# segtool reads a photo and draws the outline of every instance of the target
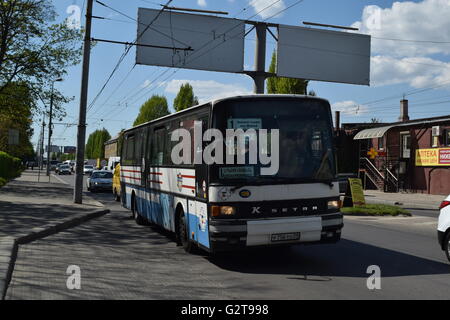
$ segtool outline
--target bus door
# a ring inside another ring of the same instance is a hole
[[[196,209],[197,215],[199,219],[197,228],[198,236],[198,243],[202,245],[207,248],[210,248],[209,238],[208,211],[207,205],[208,197],[208,167],[203,160],[201,164],[195,164],[196,180],[196,197],[199,201],[196,201]],[[196,121],[202,121],[202,132],[204,133],[209,127],[209,113],[204,113],[199,115],[199,120]],[[203,156],[203,150],[205,149],[206,143],[202,142],[202,146],[201,150],[195,150],[196,153],[200,153],[201,156]]]

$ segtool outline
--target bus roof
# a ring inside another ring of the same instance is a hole
[[[208,102],[191,107],[175,113],[170,114],[160,118],[152,120],[126,130],[123,132],[128,132],[147,125],[153,123],[166,119],[180,115],[200,108],[208,104],[212,104],[214,109],[214,105],[220,102],[245,99],[263,98],[265,97],[285,99],[288,98],[303,98],[320,100],[329,103],[326,99],[314,96],[307,95],[289,94],[249,94],[247,95],[243,95],[233,96],[212,100]]]

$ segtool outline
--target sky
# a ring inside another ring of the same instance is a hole
[[[370,122],[373,117],[383,122],[394,122],[398,120],[400,100],[404,97],[410,101],[410,119],[423,118],[450,114],[450,10],[450,0],[398,1],[328,0],[172,0],[171,6],[189,8],[224,11],[229,13],[226,17],[300,26],[305,21],[336,25],[357,27],[360,33],[371,35],[371,69],[370,86],[311,81],[307,90],[314,90],[317,95],[330,101],[333,110],[341,110],[341,122]],[[167,98],[170,110],[181,83],[189,82],[200,102],[231,95],[253,93],[253,81],[250,77],[240,74],[136,65],[136,49],[132,48],[96,102],[92,103],[124,52],[124,45],[97,42],[91,53],[88,102],[91,106],[87,115],[87,136],[97,129],[106,128],[113,137],[122,129],[130,128],[138,113],[141,105],[154,94],[163,95]],[[107,19],[94,19],[92,33],[93,38],[133,42],[137,35],[137,8],[161,9],[157,0],[103,0],[110,8],[94,3],[93,15]],[[74,97],[73,101],[64,106],[68,116],[61,121],[70,125],[55,124],[52,144],[62,146],[75,146],[76,142],[81,80],[81,64],[68,69],[68,73],[63,82],[56,82],[55,86],[67,96]],[[82,24],[84,25],[85,0],[53,0],[60,21],[76,17],[76,9],[83,12]],[[253,70],[255,38],[254,31],[245,36],[244,70]],[[276,46],[276,40],[268,34],[266,63],[268,68],[272,53]],[[39,120],[35,119],[33,143],[37,142],[40,131]]]

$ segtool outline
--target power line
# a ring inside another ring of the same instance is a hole
[[[234,36],[225,40],[214,47],[204,52],[198,56],[194,57],[200,50],[204,48],[215,40],[210,40],[198,49],[191,55],[189,60],[183,64],[191,63],[196,60],[200,58],[211,51],[215,49],[224,43],[241,35],[241,33],[239,33]],[[299,0],[282,10],[279,11],[265,19],[262,21],[266,21],[271,18],[278,15],[283,12],[304,1],[305,0]],[[264,11],[268,9],[277,3],[282,0],[280,0],[272,3],[245,20],[248,20],[258,15]],[[242,24],[244,24],[247,22],[244,20],[236,25],[230,28],[223,33],[228,33]],[[181,67],[177,67],[177,70],[173,74],[177,73]],[[133,100],[133,102],[137,101],[143,97],[141,95],[137,100]],[[157,79],[154,80],[153,82]]]
[[[195,51],[191,56],[192,59],[188,62],[192,62],[203,56],[209,52],[215,49],[227,41],[235,38],[242,34],[239,33],[233,37],[228,38],[214,47],[210,49],[198,56],[194,58],[192,58],[194,55],[204,48],[209,44],[215,40],[211,40],[207,42],[202,46]],[[265,19],[262,21],[266,21],[299,4],[305,0],[298,0],[289,6],[279,11]],[[281,1],[279,0],[272,3],[254,14],[250,17],[245,20],[251,19]],[[132,104],[138,101],[143,97],[153,91],[155,88],[136,98],[129,103]],[[159,75],[153,80],[151,82],[149,86],[154,83],[171,69],[167,69]],[[176,67],[176,70],[163,80],[163,82],[167,81],[171,77],[177,73],[182,67]],[[228,33],[242,24],[245,24],[246,22],[244,19],[243,21],[224,32],[224,33]],[[131,100],[135,96],[139,92],[132,96],[131,95]],[[250,5],[243,10],[241,12],[245,11]]]
[[[110,81],[129,52],[131,50],[132,46],[130,45],[126,47],[124,52],[119,59],[113,70],[100,90],[91,103],[88,108],[88,112],[92,109],[98,99],[103,92]],[[155,18],[151,21],[141,34],[137,36],[136,40],[132,42],[134,43],[135,45],[140,38],[156,20],[157,20],[164,10],[164,6],[158,13]],[[114,10],[116,10],[98,0],[96,0],[96,2],[105,7]],[[168,0],[166,4],[166,6],[170,4],[173,0]]]

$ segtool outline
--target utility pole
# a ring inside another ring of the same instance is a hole
[[[50,176],[50,164],[51,146],[52,126],[52,122],[53,102],[53,97],[54,81],[52,81],[51,93],[50,102],[49,122],[48,137],[48,141],[47,160],[47,176]]]
[[[91,29],[93,5],[93,0],[87,0],[86,24],[85,28],[84,47],[83,58],[82,77],[81,86],[80,103],[79,116],[77,140],[76,161],[74,197],[74,203],[81,204],[82,202],[83,176],[84,158],[85,148],[86,126],[87,101],[88,95],[88,88],[89,72],[90,58],[91,36]]]

